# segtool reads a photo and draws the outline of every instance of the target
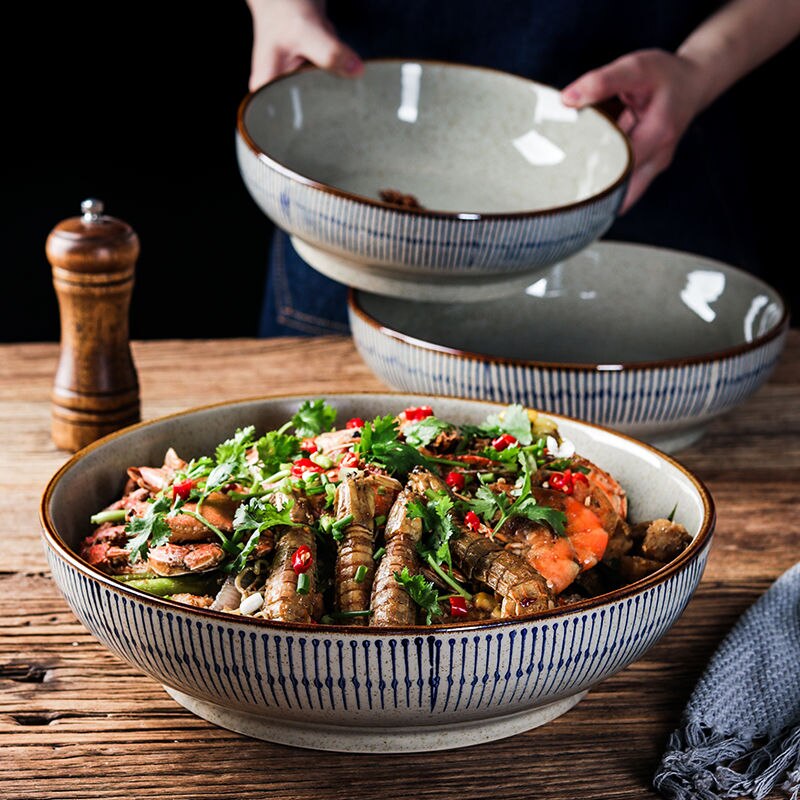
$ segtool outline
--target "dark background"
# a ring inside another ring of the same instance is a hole
[[[19,19],[5,29],[9,38],[22,31],[16,46],[4,55],[5,161],[0,228],[4,250],[3,290],[0,294],[0,342],[58,340],[58,310],[43,245],[50,230],[63,218],[78,215],[80,202],[89,195],[103,199],[108,213],[132,224],[142,244],[131,311],[132,338],[256,336],[271,226],[245,190],[236,162],[234,140],[237,107],[247,91],[251,42],[250,16],[243,0],[233,0],[202,7],[197,4],[141,2],[126,6],[88,1],[81,3],[14,6]],[[790,300],[795,325],[800,314],[793,256],[797,210],[792,191],[798,179],[795,138],[781,111],[793,105],[790,77],[797,75],[800,62],[796,43],[748,77],[735,89],[739,124],[753,158],[733,166],[757,198],[758,255],[766,278]]]

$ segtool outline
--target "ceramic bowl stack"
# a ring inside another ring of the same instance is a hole
[[[335,279],[379,292],[424,298],[444,285],[442,300],[459,291],[461,299],[478,299],[497,285],[510,284],[585,247],[609,229],[621,203],[631,171],[631,153],[626,137],[605,115],[593,109],[578,111],[562,105],[557,89],[494,70],[425,61],[368,61],[363,79],[340,79],[316,69],[304,69],[268,84],[244,99],[239,111],[237,149],[242,176],[255,201],[276,225],[292,234],[297,250],[311,265]],[[422,207],[410,207],[380,198],[387,191],[412,198]]]
[[[618,213],[631,173],[630,143],[616,125],[597,110],[565,108],[556,89],[497,71],[434,62],[389,60],[368,62],[363,79],[344,80],[310,68],[269,83],[242,101],[238,121],[238,157],[243,178],[255,200],[276,225],[290,233],[296,250],[315,269],[358,290],[350,298],[350,323],[359,351],[378,376],[395,389],[520,403],[614,427],[673,452],[697,440],[711,420],[742,402],[767,379],[782,350],[788,325],[786,306],[773,288],[735,268],[691,255],[632,245],[598,243]],[[392,203],[380,197],[390,189]]]

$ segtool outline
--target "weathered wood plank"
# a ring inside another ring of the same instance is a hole
[[[54,448],[49,439],[49,394],[57,352],[53,344],[0,346],[0,518],[4,520],[0,546],[0,797],[21,800],[154,797],[285,798],[382,798],[400,795],[424,798],[595,798],[629,800],[656,796],[649,783],[668,736],[715,647],[738,617],[798,555],[800,532],[794,510],[800,473],[800,332],[792,332],[785,357],[768,384],[748,403],[713,424],[706,438],[679,458],[708,483],[718,508],[717,532],[704,579],[681,619],[646,657],[597,687],[568,714],[541,728],[509,739],[445,753],[356,757],[330,753],[316,753],[259,742],[214,727],[178,707],[154,680],[137,672],[97,643],[74,617],[48,575],[39,540],[37,506],[44,484],[67,456]],[[378,390],[383,388],[356,355],[349,339],[235,340],[134,343],[145,417],[238,397],[297,392],[318,395],[337,390]]]

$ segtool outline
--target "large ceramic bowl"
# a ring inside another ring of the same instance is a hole
[[[592,108],[577,111],[562,105],[557,89],[490,69],[427,61],[380,60],[367,62],[363,78],[342,79],[315,68],[304,69],[267,84],[244,99],[238,113],[237,150],[242,177],[253,198],[273,222],[306,243],[353,261],[413,274],[480,274],[525,271],[560,260],[598,238],[612,224],[625,192],[631,168],[630,145],[621,130],[602,113]],[[380,199],[386,189],[413,196],[425,209],[408,209]]]
[[[716,261],[681,252],[630,244],[598,242],[567,262],[547,269],[533,284],[511,296],[475,303],[420,303],[351,291],[349,305],[351,330],[359,352],[372,370],[392,387],[402,390],[518,403],[607,425],[673,453],[697,440],[711,420],[743,402],[766,381],[781,353],[789,323],[786,305],[776,290],[748,273]]]
[[[120,494],[127,465],[159,463],[169,445],[186,457],[204,454],[239,426],[274,427],[293,415],[302,397],[244,401],[194,410],[134,426],[91,445],[67,462],[51,480],[42,499],[41,518],[45,547],[54,579],[79,619],[110,651],[163,684],[173,698],[200,716],[229,729],[276,742],[330,750],[393,752],[452,748],[507,736],[546,722],[573,706],[590,688],[642,656],[677,620],[700,580],[710,546],[714,522],[713,502],[701,482],[678,463],[645,445],[603,429],[564,418],[557,420],[563,434],[573,440],[579,451],[613,473],[628,490],[632,520],[663,516],[677,505],[676,517],[695,538],[677,559],[649,577],[612,593],[529,618],[445,626],[375,629],[270,622],[194,608],[138,592],[91,568],[72,551],[87,531],[90,515]],[[479,422],[500,408],[488,403],[421,396],[371,394],[327,396],[342,418],[358,415],[368,418],[426,402],[440,415],[455,422]]]

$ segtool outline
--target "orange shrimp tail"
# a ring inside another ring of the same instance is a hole
[[[526,556],[528,562],[544,577],[553,593],[558,594],[572,584],[580,571],[580,567],[576,560],[576,554],[570,541],[566,538],[548,536],[549,541],[537,543],[533,543]]]
[[[609,539],[608,533],[604,529],[598,516],[590,509],[573,497],[566,497],[565,509],[567,518],[566,533],[578,559],[581,572],[592,568],[603,558]]]

